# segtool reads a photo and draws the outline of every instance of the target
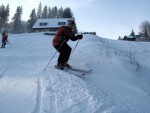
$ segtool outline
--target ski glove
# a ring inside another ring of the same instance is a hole
[[[79,39],[82,39],[83,35],[77,35],[78,40]]]

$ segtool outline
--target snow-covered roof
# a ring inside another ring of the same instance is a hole
[[[60,27],[64,25],[66,25],[66,24],[68,20],[72,20],[72,18],[50,18],[48,19],[38,19],[32,28],[53,28]]]

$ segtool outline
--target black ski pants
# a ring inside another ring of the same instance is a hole
[[[64,63],[68,62],[71,52],[72,48],[66,43],[62,44],[61,48],[60,45],[56,46],[55,47],[55,48],[60,54],[58,58],[58,62],[60,63]]]
[[[6,42],[2,42],[2,44],[1,48],[5,48]]]

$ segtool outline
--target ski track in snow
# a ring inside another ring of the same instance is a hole
[[[7,66],[1,66],[0,69],[0,79],[4,77],[4,75],[8,68]]]
[[[36,98],[36,100],[35,103],[36,101],[34,109],[32,113],[41,113],[41,109],[42,103],[41,105],[42,97],[42,81],[39,77],[39,79],[37,79],[37,91],[36,95],[37,93]]]
[[[44,86],[44,90],[43,103],[42,101],[43,107],[43,111],[42,109],[43,112],[41,113],[54,113],[52,112],[57,113],[57,108],[58,110],[57,105],[57,97],[54,91],[53,86],[54,83],[53,82],[51,76],[48,72],[47,73],[45,70],[44,75],[47,77],[43,78],[44,84],[45,82]]]

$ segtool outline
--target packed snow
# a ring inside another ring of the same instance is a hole
[[[150,113],[150,42],[137,42],[112,40],[93,35],[84,35],[82,40],[80,40],[75,50],[71,55],[69,62],[70,65],[80,68],[88,69],[92,69],[93,71],[81,77],[61,70],[55,69],[54,66],[57,62],[58,52],[54,57],[46,69],[44,69],[56,51],[51,44],[52,42],[53,36],[43,35],[43,33],[27,33],[23,34],[9,34],[9,44],[7,44],[5,48],[0,48],[0,113]],[[77,43],[77,41],[69,41],[68,43],[73,49]]]

